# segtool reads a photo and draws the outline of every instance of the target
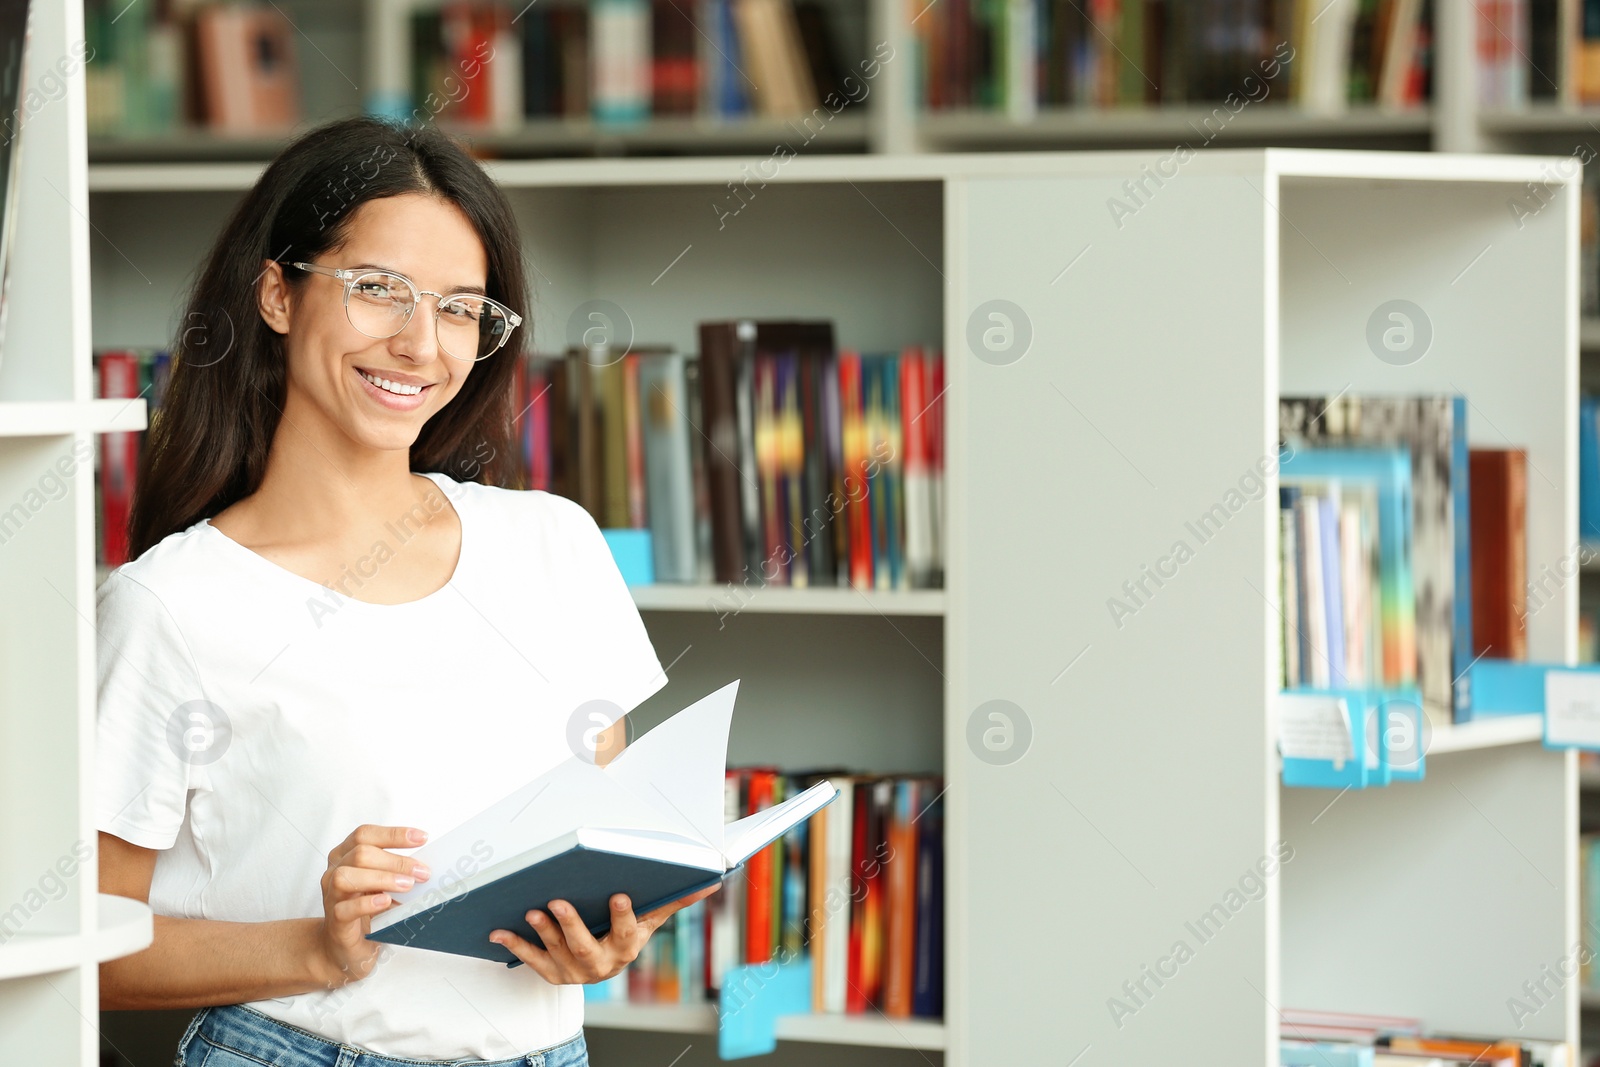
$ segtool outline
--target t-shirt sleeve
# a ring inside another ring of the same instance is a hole
[[[96,796],[96,828],[144,848],[161,849],[172,847],[184,820],[192,766],[183,756],[182,733],[173,741],[168,724],[186,703],[203,699],[198,671],[183,635],[160,599],[148,588],[118,571],[108,577],[98,593]]]
[[[581,605],[585,640],[597,665],[593,689],[584,699],[615,703],[623,715],[631,711],[668,682],[640,615],[601,530],[587,510],[570,500],[555,497],[567,511],[565,526],[576,558],[574,600]]]

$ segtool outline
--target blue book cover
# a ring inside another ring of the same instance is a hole
[[[1383,651],[1382,684],[1388,688],[1416,683],[1416,602],[1411,567],[1412,500],[1410,456],[1405,449],[1302,449],[1281,460],[1280,479],[1284,484],[1317,485],[1339,482],[1357,482],[1373,485],[1377,489],[1379,520],[1379,620]]]
[[[373,918],[370,940],[519,965],[510,949],[487,940],[494,929],[510,930],[540,948],[544,943],[523,916],[531,909],[546,909],[551,900],[566,900],[596,938],[611,929],[610,896],[625,893],[637,916],[728,878],[758,851],[833,800],[838,791],[826,781],[751,816],[724,824],[727,741],[737,683],[733,682],[689,706],[639,738],[603,767],[577,754],[412,853],[436,874],[408,891],[392,893],[395,904]]]
[[[1453,684],[1454,718],[1459,722],[1466,713],[1468,688],[1463,684],[1465,675],[1474,658],[1474,641],[1472,621],[1472,580],[1470,485],[1470,455],[1467,437],[1467,398],[1458,395],[1452,398],[1451,482],[1455,554],[1454,583]]]
[[[711,6],[713,27],[712,36],[717,42],[717,57],[711,61],[718,69],[716,75],[718,90],[716,111],[725,117],[737,117],[746,114],[749,105],[743,79],[743,62],[738,34],[733,20],[732,0],[712,0]]]
[[[1578,432],[1579,457],[1580,521],[1580,536],[1586,540],[1600,540],[1600,438],[1597,434],[1597,413],[1600,409],[1600,401],[1593,397],[1585,397],[1581,399]]]

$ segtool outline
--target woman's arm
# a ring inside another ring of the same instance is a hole
[[[380,946],[364,940],[372,915],[389,907],[391,899],[384,889],[408,889],[415,880],[426,880],[427,868],[383,849],[416,846],[404,827],[362,826],[329,854],[329,867],[322,880],[325,917],[258,922],[234,922],[155,916],[153,944],[141,952],[100,965],[101,1010],[193,1008],[245,1002],[337,988],[370,972]],[[157,853],[101,831],[99,835],[100,891],[148,902]]]

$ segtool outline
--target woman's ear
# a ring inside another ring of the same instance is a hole
[[[264,268],[257,282],[258,308],[265,323],[277,333],[288,334],[290,325],[290,291],[283,274],[282,266],[277,261],[263,260]]]

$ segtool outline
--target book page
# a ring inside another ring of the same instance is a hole
[[[676,714],[624,748],[623,752],[604,769],[605,774],[664,815],[676,819],[675,830],[695,836],[722,853],[724,841],[724,782],[732,713],[739,682],[735,680]]]

